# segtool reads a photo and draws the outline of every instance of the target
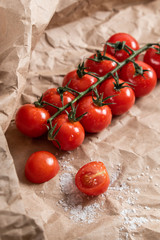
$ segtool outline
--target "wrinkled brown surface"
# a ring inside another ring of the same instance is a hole
[[[116,32],[127,32],[134,36],[139,42],[141,46],[149,42],[160,42],[160,6],[159,1],[127,1],[123,0],[105,1],[79,1],[73,0],[65,2],[48,0],[35,2],[18,0],[12,1],[7,0],[0,4],[0,126],[0,162],[1,166],[0,181],[0,239],[22,239],[75,240],[108,239],[113,240],[128,239],[141,240],[160,239],[159,220],[160,222],[159,205],[160,180],[159,176],[160,134],[160,106],[159,83],[150,95],[137,100],[136,103],[130,111],[122,116],[114,118],[110,126],[99,134],[87,135],[82,146],[71,153],[60,152],[55,149],[52,144],[46,140],[46,136],[36,139],[31,139],[18,132],[13,121],[15,111],[21,104],[32,102],[48,88],[61,85],[65,73],[76,68],[78,64],[92,53],[96,49],[102,49],[102,45],[110,35]],[[44,184],[36,185],[28,183],[24,176],[24,169],[25,163],[30,154],[39,150],[46,150],[55,153],[63,166],[63,161],[70,159],[69,163],[73,168],[73,175],[84,164],[92,160],[99,160],[104,162],[111,178],[117,173],[117,164],[121,167],[116,179],[112,183],[107,195],[89,200],[83,198],[83,205],[89,205],[94,202],[99,203],[103,200],[104,204],[94,222],[90,224],[71,220],[71,213],[65,211],[57,202],[66,196],[61,192],[59,178],[65,171],[62,166],[60,173],[52,180]],[[126,209],[131,210],[136,209],[135,218],[143,217],[149,221],[133,230],[126,224],[121,212]],[[130,193],[125,194],[125,190],[121,192],[117,192],[111,188],[120,186],[125,182],[129,188]],[[135,198],[133,193],[136,188],[139,192],[133,205],[127,200]]]

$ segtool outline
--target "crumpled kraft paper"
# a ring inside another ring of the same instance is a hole
[[[1,36],[0,55],[0,119],[2,130],[6,132],[7,145],[4,135],[1,130],[1,172],[1,212],[0,219],[1,223],[0,234],[2,239],[27,239],[50,239],[65,239],[69,240],[76,239],[108,239],[112,240],[129,239],[160,239],[159,225],[160,221],[159,208],[159,196],[160,188],[159,169],[160,139],[159,135],[160,129],[159,122],[160,118],[159,95],[159,83],[150,95],[137,100],[136,103],[130,111],[122,116],[114,118],[110,126],[99,134],[87,134],[84,142],[81,147],[70,153],[61,152],[54,148],[51,142],[46,141],[46,136],[36,139],[27,138],[17,131],[13,118],[16,108],[25,103],[32,102],[48,88],[60,86],[63,80],[63,76],[69,71],[75,69],[79,63],[91,54],[96,49],[102,49],[102,45],[110,35],[116,32],[127,32],[134,36],[139,42],[141,46],[149,42],[160,42],[159,26],[160,20],[160,8],[159,1],[93,1],[69,1],[65,4],[61,1],[47,1],[44,5],[43,1],[7,1],[1,3],[0,26],[2,32]],[[78,169],[86,163],[95,160],[104,161],[111,179],[111,183],[107,193],[97,198],[88,198],[77,191],[72,181]],[[24,172],[25,163],[30,154],[39,150],[47,150],[56,155],[61,166],[61,170],[57,176],[49,182],[38,185],[31,184],[25,179]]]

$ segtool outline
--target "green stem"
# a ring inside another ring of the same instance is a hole
[[[154,45],[157,45],[157,43],[149,43],[144,46],[136,51],[132,51],[134,52],[126,59],[122,62],[118,63],[118,64],[112,71],[101,77],[94,76],[99,80],[97,82],[90,87],[84,91],[83,92],[79,92],[78,96],[73,100],[67,104],[62,107],[60,107],[56,113],[50,118],[49,117],[48,121],[50,124],[52,120],[69,107],[83,97],[88,93],[93,90],[101,83],[107,79],[107,78],[115,73],[121,68],[125,65],[130,61],[136,57],[136,56],[145,51],[149,48]],[[88,74],[92,76],[94,75],[89,73],[89,72],[85,72]]]

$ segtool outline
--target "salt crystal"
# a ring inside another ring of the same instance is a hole
[[[147,210],[149,210],[151,209],[147,206],[143,207]]]
[[[146,166],[146,169],[149,170],[149,166]]]
[[[133,179],[130,177],[128,177],[127,180],[130,181]]]
[[[144,176],[144,173],[142,171],[141,176]]]

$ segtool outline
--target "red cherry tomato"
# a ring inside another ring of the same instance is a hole
[[[85,66],[89,72],[93,72],[98,74],[99,76],[103,76],[107,74],[107,73],[111,71],[117,66],[116,62],[109,60],[105,60],[105,59],[98,62],[91,60],[92,59],[94,59],[95,54],[89,57],[91,58],[91,59],[87,59],[86,64],[85,62]],[[106,53],[105,56],[110,58],[116,61],[118,60],[112,56],[111,55]],[[96,55],[97,57],[97,54]]]
[[[53,135],[56,131],[56,130],[60,128],[60,129],[58,133],[55,137],[56,141],[57,139],[61,147],[61,150],[67,150],[65,151],[73,150],[82,144],[83,141],[85,136],[84,128],[82,126],[79,121],[75,122],[70,122],[68,118],[67,114],[62,114],[55,118],[52,123],[53,123],[53,127],[56,123],[56,127],[54,133],[53,131]],[[53,139],[53,144],[57,147],[59,147],[57,143]]]
[[[46,151],[39,151],[32,154],[27,161],[25,167],[25,175],[27,179],[33,183],[42,183],[48,181],[54,177],[55,176],[56,176],[60,168],[57,160],[55,156],[52,154]]]
[[[158,51],[157,50],[152,48],[151,48],[147,50],[144,56],[144,62],[145,62],[151,66],[155,71],[157,75],[157,78],[160,79],[160,54],[156,52]]]
[[[133,105],[135,101],[135,96],[134,91],[130,88],[128,86],[125,82],[125,87],[118,90],[115,89],[114,84],[115,80],[112,78],[104,81],[101,85],[99,89],[99,93],[102,94],[103,92],[103,98],[109,97],[110,96],[114,96],[107,100],[105,101],[108,103],[115,103],[110,105],[109,105],[111,109],[113,115],[120,115],[128,111]],[[119,82],[120,84],[124,82],[123,80],[119,79]],[[113,95],[117,95],[115,96]]]
[[[57,88],[50,88],[52,89],[48,89],[43,95],[42,101],[46,101],[46,102],[54,105],[58,107],[62,107],[62,102],[60,96],[61,95],[57,92]],[[73,94],[67,91],[63,93],[63,104],[65,105],[74,99],[76,97]],[[57,109],[51,106],[46,104],[45,106],[45,110],[46,109],[49,111],[50,115],[54,115],[57,111]],[[71,109],[71,107],[67,108],[66,110],[69,112]]]
[[[97,79],[94,77],[87,74],[86,74],[82,77],[80,78],[77,73],[77,70],[76,70],[69,72],[64,78],[63,82],[63,86],[66,86],[69,81],[68,87],[69,87],[79,92],[83,92],[84,91],[94,84],[95,83],[97,82]]]
[[[143,75],[137,74],[139,75],[135,75],[136,71],[135,70],[134,64],[131,62],[126,65],[121,69],[119,77],[125,81],[129,82],[135,85],[132,86],[132,87],[135,93],[136,98],[137,97],[141,97],[144,96],[148,94],[153,90],[156,85],[157,81],[157,77],[155,72],[152,67],[151,67],[147,64],[141,61],[134,61],[144,70],[148,70],[143,73]]]
[[[75,177],[75,183],[78,189],[82,192],[88,195],[92,196],[96,196],[101,194],[105,192],[108,188],[110,181],[109,176],[106,169],[105,165],[101,162],[91,162],[81,167],[83,168],[80,168]]]
[[[93,101],[92,96],[85,96],[78,102],[77,109],[77,117],[78,117],[87,112],[80,121],[86,132],[95,133],[99,132],[103,129],[107,127],[111,122],[112,116],[111,110],[107,105],[101,106],[96,105]],[[94,98],[95,100],[95,97]]]
[[[38,137],[42,135],[46,132],[47,132],[47,126],[46,128],[48,118],[50,118],[50,115],[46,109],[38,107],[34,107],[36,106],[32,104],[26,104],[19,108],[19,109],[16,114],[15,122],[18,129],[24,134],[30,137]]]
[[[134,50],[138,50],[139,49],[139,45],[137,41],[130,35],[126,33],[117,33],[113,35],[106,41],[112,43],[116,43],[117,41],[121,41],[119,42],[125,41],[125,43],[126,45]],[[129,57],[129,54],[124,50],[116,50],[115,52],[115,49],[113,47],[107,46],[107,53],[111,54],[113,56],[120,62],[124,61],[125,59]],[[135,59],[136,59],[139,57],[137,56]],[[130,49],[129,52],[131,53]]]

